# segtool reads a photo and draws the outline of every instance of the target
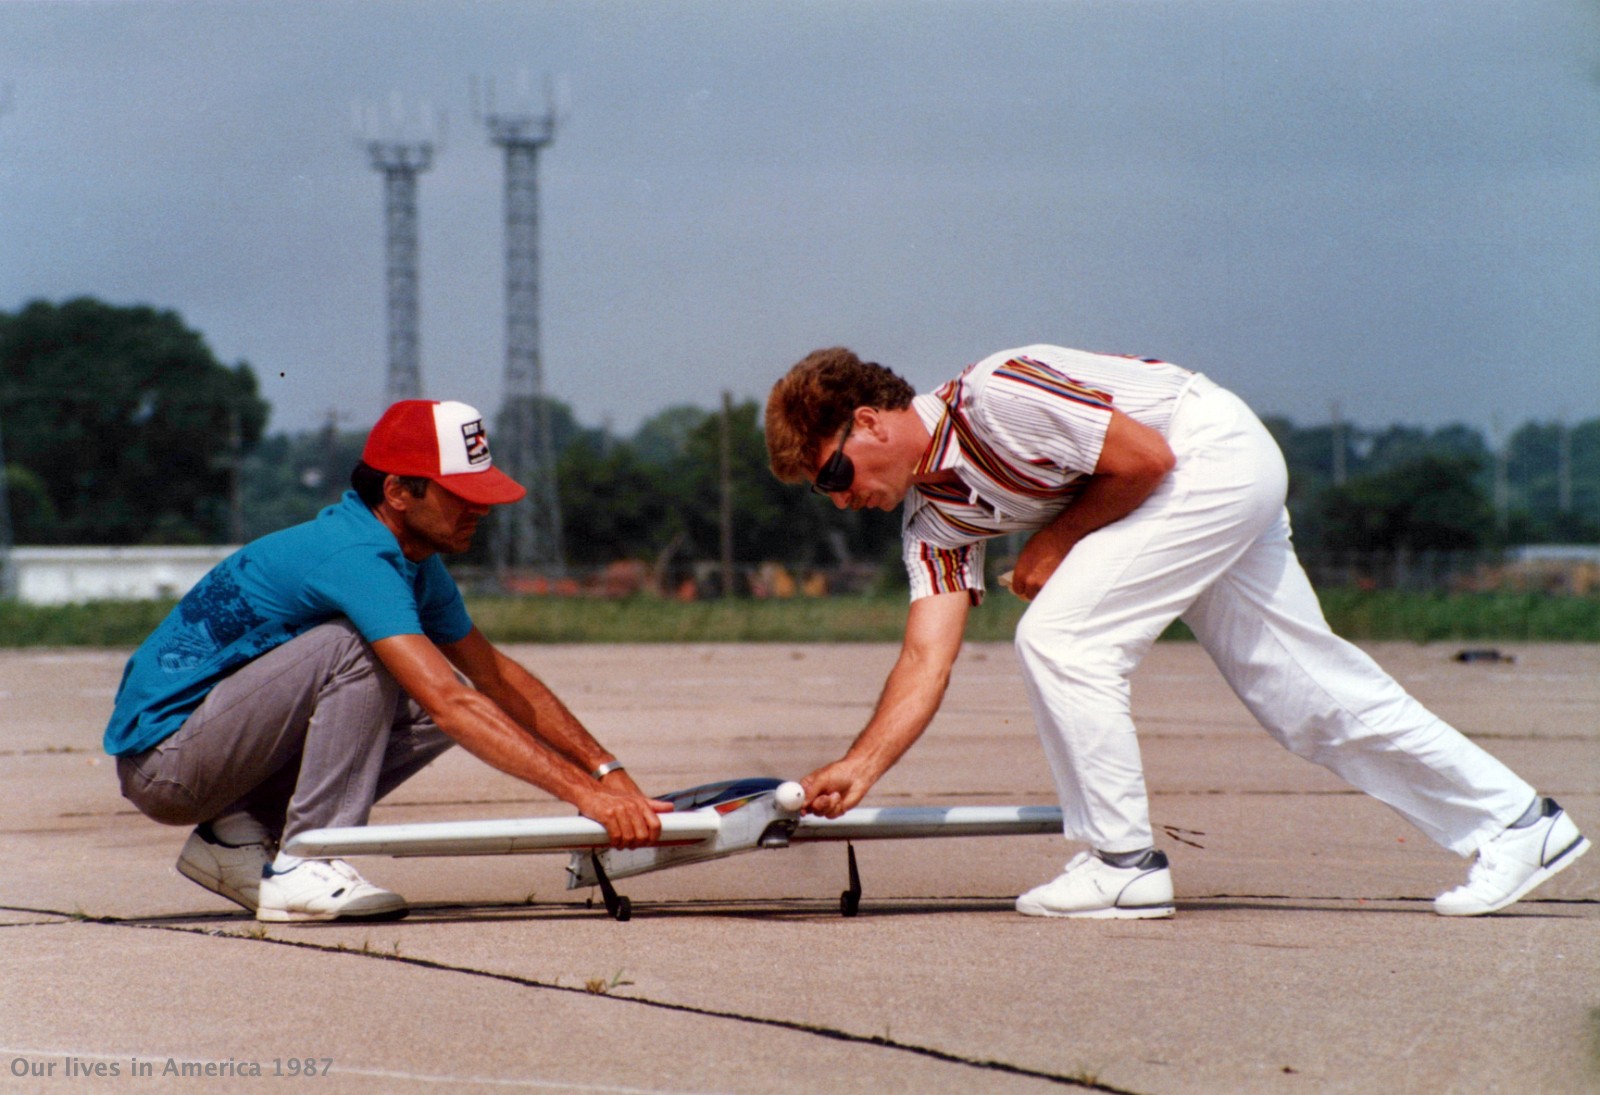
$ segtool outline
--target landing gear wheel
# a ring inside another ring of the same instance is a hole
[[[591,852],[591,861],[607,912],[615,921],[624,922],[631,919],[632,910],[631,899],[617,893],[601,863],[598,854]]]
[[[862,891],[855,852],[852,844],[847,843],[849,882],[849,888],[840,894],[840,912],[846,918],[856,916],[859,908]]]

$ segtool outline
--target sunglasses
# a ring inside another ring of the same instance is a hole
[[[853,481],[854,473],[853,461],[844,453],[844,447],[850,436],[854,423],[853,416],[847,423],[837,447],[833,453],[817,472],[811,486],[811,492],[825,496],[847,490]]]

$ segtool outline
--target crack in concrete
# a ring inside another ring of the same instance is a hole
[[[142,922],[132,919],[52,913],[48,910],[18,909],[0,906],[0,910],[64,916],[62,923],[90,924],[197,935],[209,938],[276,945],[361,959],[374,959],[439,972],[459,974],[535,990],[570,993],[663,1011],[782,1030],[852,1044],[906,1053],[962,1067],[1032,1079],[1075,1089],[1117,1095],[1141,1095],[1135,1091],[1106,1084],[1087,1076],[1063,1075],[992,1059],[978,1058],[880,1035],[865,1035],[838,1028],[792,1020],[728,1011],[610,992],[596,993],[585,988],[544,981],[520,975],[472,968],[435,960],[342,945],[335,946],[215,929]]]

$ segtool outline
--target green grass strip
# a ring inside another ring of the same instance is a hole
[[[498,642],[539,643],[898,642],[908,607],[902,596],[680,602],[643,597],[623,599],[532,597],[471,597],[468,609],[487,635]],[[1320,593],[1325,612],[1335,631],[1352,640],[1451,641],[1600,642],[1600,598],[1505,593],[1425,594],[1334,589]],[[0,647],[133,647],[142,641],[171,609],[171,602],[111,602],[45,607],[0,601]],[[1008,594],[996,593],[970,614],[967,637],[971,641],[1009,641],[1026,605]],[[1179,623],[1164,638],[1191,638]]]
[[[12,601],[0,601],[0,647],[131,647],[137,645],[154,630],[173,606],[171,601],[96,602],[57,606],[31,606]]]
[[[508,642],[895,642],[900,639],[908,605],[901,597],[835,598],[821,599],[679,602],[642,598],[622,600],[475,598],[468,608],[489,637]],[[1352,640],[1600,642],[1600,599],[1516,594],[1421,594],[1335,590],[1322,593],[1323,609],[1335,631]],[[970,614],[966,638],[973,641],[1009,641],[1026,604],[1009,595],[995,594]],[[1180,622],[1163,637],[1173,641],[1193,638]]]

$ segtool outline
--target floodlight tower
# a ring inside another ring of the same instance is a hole
[[[492,548],[495,567],[502,576],[511,568],[534,568],[559,576],[564,570],[560,504],[556,487],[554,450],[540,352],[537,152],[553,141],[557,119],[555,109],[533,110],[525,93],[516,109],[504,112],[496,111],[491,81],[481,102],[474,84],[474,110],[493,143],[505,150],[506,357],[503,399],[496,450],[511,475],[528,488],[528,497],[506,509],[493,529]]]
[[[431,167],[437,143],[433,135],[407,137],[398,97],[393,100],[393,134],[378,137],[364,121],[364,112],[358,114],[358,139],[365,149],[372,167],[383,175],[385,202],[388,369],[386,387],[387,403],[422,397],[419,340],[419,308],[417,176]]]

